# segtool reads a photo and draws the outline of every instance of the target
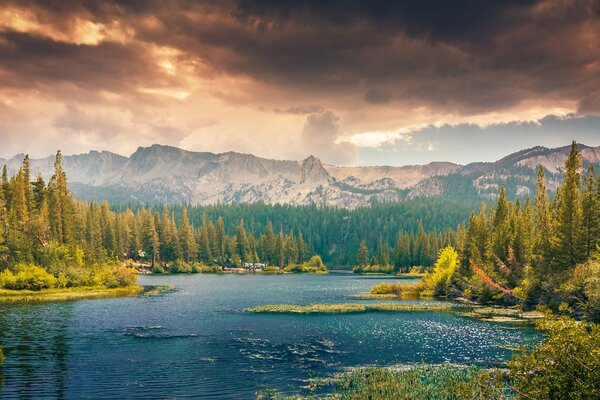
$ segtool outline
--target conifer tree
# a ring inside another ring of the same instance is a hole
[[[364,267],[368,265],[369,263],[369,251],[365,240],[362,240],[359,246],[358,254],[357,258],[357,262],[359,266]]]
[[[534,243],[534,252],[535,262],[537,266],[538,274],[543,270],[547,270],[550,263],[551,255],[551,216],[549,206],[550,206],[546,187],[545,172],[544,166],[539,165],[536,184],[536,194],[534,208],[534,232],[535,236]]]
[[[581,237],[583,249],[584,249],[585,259],[589,259],[596,250],[600,239],[600,204],[598,194],[597,181],[595,175],[594,167],[590,166],[587,173],[581,197],[582,219],[582,230]]]
[[[212,259],[211,248],[209,239],[209,235],[208,226],[206,218],[206,214],[204,211],[202,219],[202,224],[200,230],[199,237],[198,256],[199,260],[204,262],[208,262]]]
[[[248,239],[246,233],[244,225],[244,221],[242,218],[236,230],[236,239],[237,245],[236,250],[242,263],[245,262],[250,262],[251,258],[250,255]]]
[[[555,253],[553,266],[558,270],[575,266],[578,262],[582,261],[584,254],[581,241],[579,237],[582,225],[582,219],[580,199],[581,173],[580,171],[582,163],[581,158],[576,142],[574,140],[571,151],[565,163],[566,168],[564,181],[558,192],[556,200],[556,236],[554,241]]]
[[[0,190],[0,271],[7,267],[8,253],[8,248],[6,245],[6,240],[7,226],[8,220],[6,207],[5,205],[4,194],[3,190]]]
[[[225,232],[224,225],[222,217],[219,217],[217,221],[216,232],[216,238],[217,254],[218,262],[222,265],[224,265],[225,259],[225,241],[226,237]]]
[[[194,259],[197,252],[197,246],[194,238],[193,231],[190,225],[187,213],[187,208],[183,206],[181,217],[180,225],[178,231],[178,236],[183,255],[185,261],[189,263]]]

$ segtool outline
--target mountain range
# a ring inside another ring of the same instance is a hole
[[[253,155],[233,152],[220,153],[194,152],[163,145],[138,148],[129,158],[107,151],[91,151],[85,154],[64,156],[63,161],[71,189],[81,200],[105,199],[113,203],[179,203],[202,204],[257,202],[273,203],[332,205],[348,208],[370,205],[374,202],[395,202],[422,197],[440,196],[448,199],[467,200],[490,200],[495,198],[501,185],[505,186],[509,197],[524,197],[533,194],[537,165],[546,167],[549,191],[554,191],[561,177],[565,160],[571,147],[549,148],[538,146],[509,155],[495,162],[480,162],[463,165],[446,162],[433,162],[428,164],[396,167],[388,166],[344,167],[324,164],[314,156],[298,161],[265,159]],[[31,160],[31,174],[41,173],[46,181],[53,173],[54,156]],[[591,164],[600,165],[600,147],[579,146],[585,167]],[[14,173],[20,167],[23,157],[22,153],[7,160],[0,158],[0,165],[6,164],[10,173]]]

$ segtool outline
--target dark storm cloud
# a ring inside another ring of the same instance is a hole
[[[115,90],[128,91],[152,81],[157,86],[177,84],[157,72],[148,59],[146,44],[178,49],[192,59],[199,59],[217,77],[222,74],[246,76],[256,81],[310,96],[328,96],[334,91],[376,106],[395,102],[466,115],[506,109],[528,100],[541,98],[578,103],[581,112],[598,113],[600,85],[600,2],[596,0],[496,1],[491,0],[407,2],[345,0],[329,1],[208,1],[204,2],[164,1],[72,1],[50,2],[25,0],[13,4],[33,10],[40,20],[66,30],[73,28],[71,18],[80,17],[103,23],[115,21],[134,30],[134,40],[123,44],[103,42],[95,46],[72,45],[7,30],[0,35],[0,66],[10,78],[9,85],[62,81],[69,81],[81,86],[105,87]]]
[[[200,56],[218,71],[247,75],[255,79],[295,90],[318,93],[334,90],[361,91],[365,101],[374,104],[386,103],[394,99],[429,105],[454,112],[470,114],[511,107],[522,101],[543,96],[579,101],[584,111],[594,110],[594,97],[585,93],[600,91],[598,38],[600,34],[598,1],[479,1],[402,2],[372,1],[246,1],[204,5],[203,11],[189,9],[184,13],[157,10],[157,15],[164,24],[162,30],[139,28],[138,34],[141,39],[185,49]],[[194,13],[210,10],[212,19],[198,21]]]
[[[118,92],[129,91],[150,81],[155,85],[167,85],[175,82],[161,74],[153,63],[146,63],[147,53],[138,46],[109,42],[104,42],[97,45],[81,45],[61,42],[35,35],[10,31],[0,33],[0,68],[8,78],[2,81],[2,86],[21,87],[38,87],[61,83],[70,83],[85,89],[106,90]]]

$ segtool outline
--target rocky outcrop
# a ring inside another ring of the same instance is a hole
[[[342,167],[324,164],[313,155],[301,161],[273,160],[232,152],[217,154],[206,152],[192,152],[169,146],[154,145],[149,147],[140,147],[129,158],[105,151],[63,157],[71,188],[76,195],[84,199],[107,199],[113,202],[131,202],[154,203],[161,202],[203,204],[252,202],[333,205],[350,208],[369,205],[373,202],[390,202],[436,196],[474,200],[490,200],[495,198],[501,185],[506,185],[508,196],[530,196],[534,191],[536,167],[540,164],[547,169],[549,190],[554,190],[559,182],[570,146],[553,149],[535,147],[512,154],[494,163],[474,163],[462,166],[446,162],[435,162],[425,165],[406,166]],[[53,172],[54,156],[31,161],[32,174],[40,172],[47,181]],[[580,146],[585,165],[600,164],[600,148]],[[11,174],[21,166],[23,154],[7,160],[0,159],[0,165],[6,164]]]

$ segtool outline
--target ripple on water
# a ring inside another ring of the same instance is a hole
[[[272,388],[290,392],[301,390],[309,377],[319,377],[360,365],[402,365],[426,362],[476,363],[484,365],[507,360],[518,346],[539,340],[539,335],[529,328],[483,322],[446,314],[424,313],[379,313],[307,316],[252,314],[238,311],[266,303],[306,304],[326,302],[345,302],[351,295],[367,291],[379,279],[361,279],[350,274],[324,276],[288,275],[278,276],[190,275],[180,276],[144,276],[141,283],[147,285],[172,285],[179,289],[164,296],[40,304],[0,305],[0,344],[5,348],[6,360],[2,367],[5,382],[0,392],[0,398],[139,398],[144,399],[167,398],[250,399],[259,389]]]

